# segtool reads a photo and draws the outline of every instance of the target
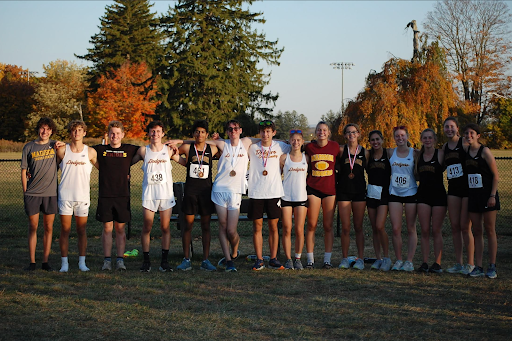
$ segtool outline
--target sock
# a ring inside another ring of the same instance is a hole
[[[331,257],[331,252],[325,252],[324,255],[324,263],[329,263],[330,265]]]
[[[116,262],[121,260],[122,261],[124,262],[124,257],[117,257],[116,260]]]
[[[295,257],[296,259],[300,259],[301,257],[301,253],[295,253]]]
[[[104,260],[112,262],[111,261],[111,257],[104,257]]]
[[[79,265],[79,270],[85,272],[90,270],[86,265],[85,260],[86,256],[79,256],[79,260],[78,267]]]
[[[160,254],[162,254],[161,259],[162,262],[167,262],[168,260],[168,255],[169,251],[168,249],[166,250],[162,249],[162,253]]]
[[[60,272],[68,272],[69,268],[68,257],[61,257],[61,267]]]
[[[314,253],[307,253],[307,263],[314,263]]]
[[[150,252],[143,252],[143,259],[145,263],[149,263],[150,262],[149,253]]]

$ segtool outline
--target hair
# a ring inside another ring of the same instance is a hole
[[[425,133],[430,132],[433,134],[435,142],[436,140],[437,142],[437,136],[435,131],[431,128],[427,128],[423,130],[420,135],[420,139],[422,138]],[[418,156],[418,160],[423,157],[424,151],[425,149],[423,143],[422,145]],[[416,159],[415,166],[415,171],[418,175],[418,162]]]
[[[87,127],[83,120],[72,120],[68,125],[67,129],[69,133],[70,133],[79,127],[81,127],[85,133],[87,131]]]
[[[162,121],[158,120],[153,120],[155,121],[150,122],[146,128],[146,132],[149,133],[150,130],[155,128],[159,126],[162,128],[162,132],[164,130],[164,126]]]
[[[38,133],[39,135],[39,129],[44,125],[48,126],[52,131],[52,134],[56,132],[57,130],[56,124],[54,122],[51,118],[47,117],[42,117],[38,122],[35,130],[37,135]]]
[[[240,129],[241,127],[240,122],[238,120],[232,119],[233,120],[229,120],[225,125],[225,131],[227,131],[229,127],[230,124],[232,124],[239,127]]]
[[[270,128],[273,130],[271,131],[276,131],[276,127],[274,122],[270,120],[262,120],[259,125],[259,131],[265,130],[266,128]],[[261,125],[261,122],[271,122],[271,124],[269,125]]]
[[[193,135],[197,128],[204,128],[206,131],[207,134],[209,132],[208,123],[206,120],[196,120],[193,125],[192,129],[192,133]]]
[[[469,123],[463,128],[464,133],[469,129],[474,130],[477,134],[481,134],[480,127],[478,124],[473,123]]]
[[[326,125],[330,133],[331,130],[329,124],[325,121],[319,121],[316,126],[315,128],[315,132],[317,130],[320,125]]]
[[[384,138],[382,132],[379,130],[373,130],[371,131],[370,131],[368,135],[368,139],[370,139],[373,134],[375,134],[379,135],[379,137],[383,140]]]
[[[453,116],[450,116],[448,117],[444,120],[443,125],[444,127],[444,123],[445,125],[447,121],[453,121],[457,127],[458,129],[459,125],[457,118]]]
[[[108,127],[108,131],[109,131],[113,128],[119,128],[124,134],[124,127],[122,123],[122,122],[114,120],[114,121],[109,122]]]
[[[352,127],[356,128],[357,132],[360,133],[360,129],[358,125],[354,123],[348,123],[343,129],[343,133],[346,134],[346,130],[350,127]]]

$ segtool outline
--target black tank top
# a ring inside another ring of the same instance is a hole
[[[470,174],[481,174],[482,178],[483,188],[489,191],[492,187],[492,183],[494,175],[491,171],[489,166],[486,161],[482,157],[482,152],[485,146],[481,145],[475,157],[471,157],[469,149],[466,151],[465,173]],[[476,188],[474,189],[470,188],[470,191],[481,190],[481,188]]]
[[[457,145],[453,150],[448,147],[448,142],[445,146],[444,151],[444,162],[447,168],[452,165],[459,164],[463,166],[466,159],[466,153],[463,148],[462,143],[462,138],[459,138]],[[467,190],[468,186],[467,174],[464,171],[462,176],[455,178],[448,179],[448,183],[450,188],[460,189]],[[449,170],[446,171],[449,172]]]
[[[337,192],[353,194],[364,193],[366,192],[366,181],[364,175],[364,171],[366,166],[365,149],[360,145],[360,151],[357,156],[351,156],[353,162],[354,161],[353,157],[356,157],[352,173],[350,168],[350,161],[348,156],[349,148],[346,144],[341,158],[337,158]],[[351,173],[355,175],[352,178],[348,176]]]
[[[420,184],[418,190],[418,195],[420,195],[420,192],[426,192],[424,191],[439,193],[445,191],[443,180],[443,176],[444,170],[443,166],[439,163],[438,156],[438,149],[435,149],[432,159],[428,161],[424,161],[423,152],[419,155],[417,162],[418,168],[418,172]]]
[[[202,155],[203,150],[197,150],[198,159],[196,155],[196,152],[194,147],[195,143],[191,143],[190,146],[189,153],[187,161],[187,170],[185,190],[185,194],[192,195],[206,195],[210,196],[212,187],[212,160],[213,156],[212,154],[210,145],[206,144],[206,147],[202,161],[202,166],[209,166],[202,169],[203,173],[208,167],[207,174],[207,178],[191,177],[190,172],[191,165],[198,165]]]
[[[380,159],[375,160],[373,154],[373,150],[370,150],[370,157],[367,162],[367,166],[368,184],[382,187],[382,196],[388,196],[389,192],[390,179],[391,175],[391,168],[389,160],[386,149],[384,147],[383,153]]]

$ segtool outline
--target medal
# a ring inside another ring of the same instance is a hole
[[[232,172],[231,170],[229,174],[232,178],[233,177],[237,174],[236,173],[233,169]]]
[[[202,178],[204,176],[204,172],[202,169],[202,165],[204,157],[206,146],[206,142],[205,144],[202,153],[201,159],[199,159],[199,157],[197,149],[194,142],[194,147],[197,159],[197,160],[199,164],[198,174],[199,178]]]
[[[231,159],[231,168],[234,168],[237,162],[238,157],[242,147],[242,143],[239,139],[238,144],[234,149],[233,147],[230,140],[229,144],[229,148],[231,151],[232,158]],[[236,175],[236,171],[232,169],[229,174],[231,176],[229,177],[234,177]]]
[[[198,174],[198,175],[201,179],[204,175],[204,172],[203,171],[199,171]]]
[[[268,173],[267,170],[265,170],[262,172],[263,176],[267,176]]]
[[[266,159],[264,156],[264,150],[262,145],[261,148],[261,156],[263,161],[263,165],[264,169],[262,173],[264,175],[262,176],[267,176],[268,174],[267,170],[265,169],[271,152],[271,149],[272,145],[269,146],[269,151],[268,151]]]
[[[355,173],[354,175],[353,170],[357,156],[359,152],[359,145],[357,146],[355,154],[353,159],[351,158],[350,149],[348,145],[347,144],[349,162],[350,168],[350,172],[348,176],[349,179],[353,179],[355,177]]]
[[[349,179],[353,179],[355,175],[353,174],[355,173],[350,172],[352,173],[349,173],[348,177]]]

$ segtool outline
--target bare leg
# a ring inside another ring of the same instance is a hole
[[[389,213],[392,226],[392,239],[395,255],[398,260],[402,260],[402,239],[401,234],[402,226],[403,208],[403,204],[398,202],[389,202]]]
[[[366,201],[361,201],[357,202],[352,202],[353,222],[356,235],[356,242],[358,253],[358,258],[364,259],[364,235],[363,222],[366,205]]]
[[[416,223],[417,203],[406,203],[405,206],[406,221],[408,233],[408,255],[407,260],[411,262],[414,257],[417,245],[418,238],[417,236]]]
[[[69,237],[71,228],[72,220],[72,216],[70,215],[62,215],[60,216],[61,224],[61,230],[59,240],[59,244],[61,253],[61,257],[67,257],[68,255],[69,243]],[[77,231],[78,229],[78,222],[77,224]]]
[[[277,253],[279,245],[279,238],[278,223],[279,219],[277,218],[275,219],[268,219],[269,233],[269,238],[270,258],[272,259],[277,257]]]
[[[497,210],[483,213],[484,223],[488,240],[488,251],[489,263],[494,264],[496,263],[497,245],[497,240],[495,228],[497,214]]]
[[[150,250],[150,235],[152,228],[152,224],[153,226],[155,212],[143,207],[143,227],[141,235],[142,252],[149,252]]]
[[[302,206],[294,207],[295,236],[295,253],[302,253],[304,245],[304,226],[307,212],[307,208]]]
[[[191,234],[194,222],[195,216],[193,215],[186,215],[185,218],[185,223],[186,223],[183,231],[182,232],[182,243],[184,258],[190,259]]]
[[[103,223],[102,239],[102,243],[104,255],[104,257],[111,257],[112,243],[112,235],[114,223],[111,221],[109,222]]]
[[[48,214],[50,215],[43,214],[43,225],[44,229],[43,242],[43,263],[47,263],[48,261],[49,255],[51,251],[51,247],[53,230],[53,224],[55,216],[55,214]]]
[[[463,240],[461,226],[461,218],[462,198],[454,196],[448,195],[447,199],[448,201],[448,213],[451,225],[452,232],[453,246],[454,246],[456,262],[459,264],[463,264],[463,257],[462,242]]]
[[[124,257],[124,256],[126,241],[125,227],[126,223],[123,223],[115,222],[116,240],[117,257],[121,257],[120,258]]]
[[[308,253],[314,253],[315,235],[317,225],[320,209],[322,203],[321,199],[313,195],[308,195],[308,201],[307,220],[306,243],[306,249]]]
[[[28,217],[29,218],[28,239],[29,255],[30,259],[30,263],[35,263],[35,254],[37,242],[37,231],[39,219],[39,213],[36,214]]]
[[[435,262],[441,265],[442,253],[443,248],[442,227],[446,214],[446,206],[436,206],[432,208],[432,230],[434,245],[434,252]]]
[[[203,260],[207,260],[209,256],[211,241],[211,232],[210,227],[211,215],[204,215],[206,216],[201,216],[201,224],[202,236],[203,256]]]
[[[289,206],[287,207],[282,207],[282,212],[281,216],[282,222],[282,244],[286,259],[291,259],[291,233],[293,220],[292,222],[293,207]]]
[[[262,227],[263,219],[262,218],[253,220],[253,244],[254,246],[257,259],[263,259],[262,250],[263,245],[262,247],[263,242],[262,237]]]
[[[475,265],[482,267],[483,255],[484,246],[483,233],[483,225],[482,227],[483,213],[476,213],[470,212],[469,214],[473,229],[474,240],[475,250]]]
[[[162,234],[162,238],[161,243],[162,250],[169,250],[170,248],[171,237],[170,228],[170,221],[172,213],[172,208],[170,208],[164,211],[160,211],[160,225]]]
[[[336,200],[334,195],[322,199],[323,223],[324,231],[324,235],[325,253],[331,253],[333,248],[334,241],[333,226],[333,221],[336,204]]]
[[[471,221],[469,217],[468,206],[468,196],[462,199],[461,210],[460,223],[462,235],[465,245],[467,253],[468,264],[474,265],[475,245],[473,235],[471,228]]]
[[[350,201],[338,201],[338,208],[342,227],[341,232],[341,239],[342,257],[347,259],[350,245],[350,223],[351,209],[352,209]]]
[[[421,248],[423,263],[428,263],[430,248],[430,233],[432,213],[432,207],[426,204],[420,203],[418,206],[418,217],[421,229]]]

